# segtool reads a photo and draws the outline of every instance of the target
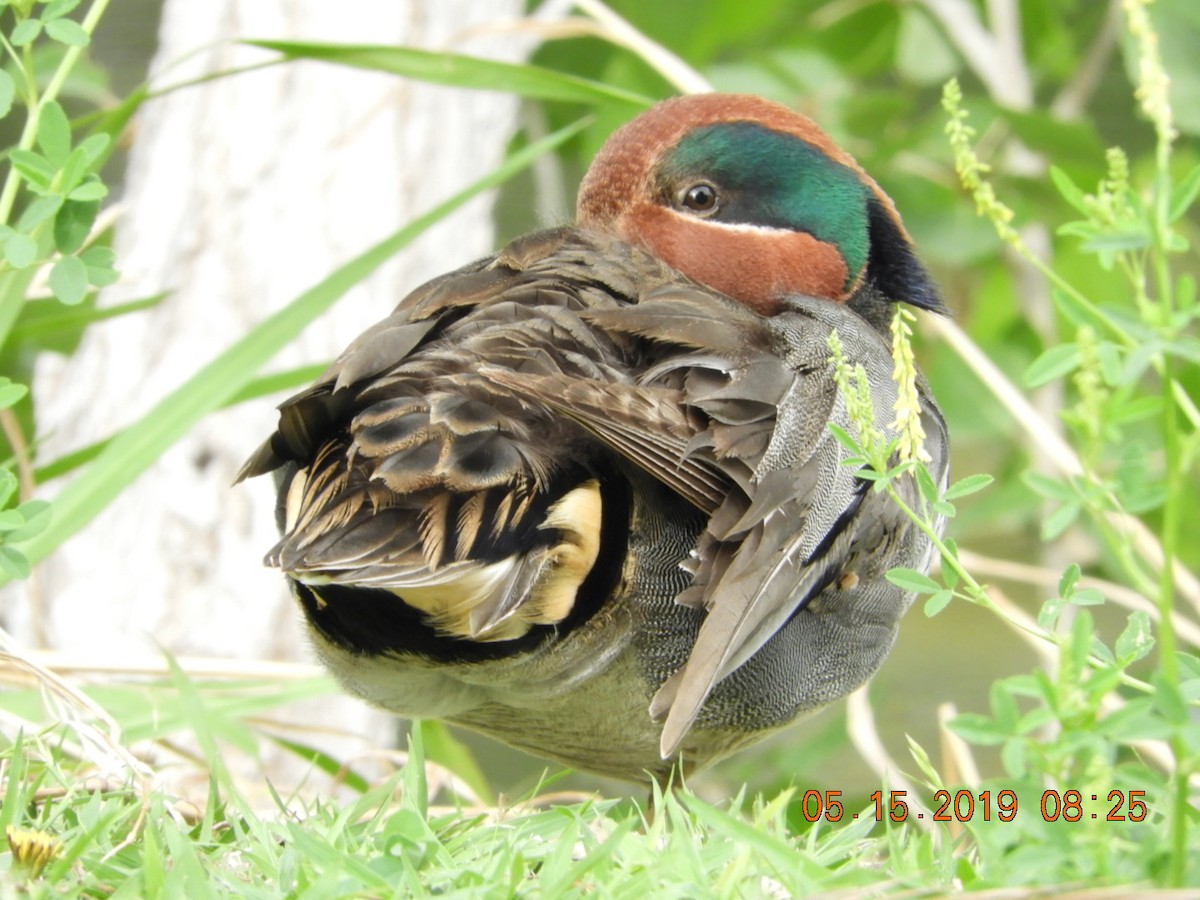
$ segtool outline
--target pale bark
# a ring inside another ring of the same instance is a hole
[[[246,330],[352,256],[496,165],[512,132],[516,101],[502,94],[440,88],[328,65],[300,62],[221,79],[151,101],[138,118],[116,247],[123,280],[103,297],[106,304],[171,290],[160,308],[95,327],[74,359],[47,363],[36,377],[46,458],[96,439],[131,421]],[[37,623],[27,588],[10,589],[4,603],[4,621],[17,636],[33,643],[41,625],[51,645],[67,652],[127,660],[161,653],[307,660],[295,610],[275,572],[264,569],[260,558],[275,540],[272,487],[267,478],[231,489],[238,466],[274,424],[273,401],[265,398],[209,418],[95,521],[41,567],[35,589],[41,592],[45,621]],[[215,0],[168,0],[151,80],[157,87],[270,57],[233,41],[252,37],[411,45],[517,60],[528,48],[512,37],[459,39],[468,28],[521,14],[520,0],[362,0],[352,3]],[[420,281],[488,252],[494,239],[486,198],[461,210],[356,289],[274,361],[272,368],[327,360]]]

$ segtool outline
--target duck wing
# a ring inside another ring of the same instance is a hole
[[[477,642],[504,641],[564,620],[598,558],[610,561],[609,591],[619,578],[620,558],[604,557],[604,542],[624,541],[627,522],[603,514],[613,470],[636,465],[708,517],[686,567],[693,582],[676,600],[707,611],[690,656],[654,697],[650,713],[664,720],[661,751],[673,756],[716,684],[755,654],[775,633],[831,586],[847,593],[839,602],[897,606],[908,599],[882,579],[895,547],[912,543],[907,522],[850,467],[828,424],[853,429],[835,384],[826,338],[837,329],[851,365],[862,364],[872,387],[877,423],[890,422],[895,395],[888,344],[844,304],[798,297],[769,319],[683,278],[651,257],[615,239],[567,228],[522,237],[498,255],[437,279],[407,296],[394,313],[356,340],[315,386],[282,404],[278,429],[246,465],[243,476],[285,468],[284,536],[267,557],[318,595],[329,584],[389,591],[420,610],[442,634]],[[938,464],[944,468],[944,426],[928,400],[926,430]]]
[[[410,294],[392,314],[357,338],[314,386],[283,403],[277,429],[244,466],[239,478],[282,469],[282,537],[266,558],[321,598],[332,585],[389,592],[423,613],[427,622],[446,637],[488,642],[517,639],[537,625],[556,625],[571,614],[578,590],[599,559],[604,541],[624,540],[619,514],[602,515],[612,471],[611,455],[579,423],[507,386],[504,379],[553,378],[564,384],[626,382],[640,363],[635,339],[610,335],[581,316],[586,310],[629,308],[641,287],[669,282],[677,276],[645,253],[611,239],[562,228],[521,238],[497,256],[441,277]],[[712,505],[727,489],[718,477],[693,472],[700,489],[679,485],[685,498]],[[661,406],[659,426],[667,432],[691,428],[679,397]]]
[[[829,431],[831,422],[854,433],[835,382],[826,338],[836,329],[851,365],[862,364],[870,384],[878,423],[890,422],[896,395],[889,347],[875,330],[845,306],[814,298],[794,298],[782,314],[764,319],[723,296],[678,283],[643,293],[636,307],[587,311],[583,317],[611,334],[627,334],[668,349],[632,383],[568,382],[553,376],[516,380],[497,375],[506,386],[579,422],[598,439],[680,493],[709,515],[707,526],[687,564],[694,582],[676,601],[707,610],[688,662],[658,690],[650,711],[655,718],[665,718],[661,747],[664,759],[674,755],[715,685],[760,650],[788,621],[831,585],[839,585],[866,607],[908,602],[881,578],[889,555],[912,538],[912,527],[893,503],[842,462],[848,454]],[[937,409],[926,399],[927,431],[942,466],[945,435]],[[674,417],[687,426],[671,427],[665,410],[678,403]],[[913,492],[909,478],[900,490]]]

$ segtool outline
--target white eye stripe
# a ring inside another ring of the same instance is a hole
[[[797,233],[794,229],[751,223],[716,221],[708,218],[703,218],[687,212],[672,209],[668,211],[681,220],[690,223],[730,231],[764,234],[782,234]]]

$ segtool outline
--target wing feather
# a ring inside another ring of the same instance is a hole
[[[685,567],[692,582],[676,599],[705,613],[690,657],[657,691],[650,712],[663,722],[663,758],[675,755],[714,689],[830,584],[884,544],[899,525],[889,507],[843,463],[846,452],[827,430],[830,422],[852,429],[834,382],[825,339],[836,328],[852,364],[862,363],[873,387],[877,422],[891,419],[890,352],[882,338],[844,305],[795,297],[780,314],[768,319],[680,277],[644,253],[612,239],[561,228],[520,239],[500,254],[428,283],[349,347],[318,384],[281,405],[279,429],[248,461],[240,478],[296,463],[303,479],[287,494],[286,533],[267,559],[299,579],[384,588],[413,603],[456,636],[479,640],[507,639],[532,623],[556,622],[565,598],[596,555],[591,501],[554,505],[592,479],[595,460],[644,470],[708,518]],[[565,559],[577,580],[561,581]]]

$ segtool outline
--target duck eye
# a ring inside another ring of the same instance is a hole
[[[717,190],[709,183],[699,183],[688,188],[683,195],[682,202],[683,206],[690,210],[700,213],[708,213],[716,209],[717,203]]]

